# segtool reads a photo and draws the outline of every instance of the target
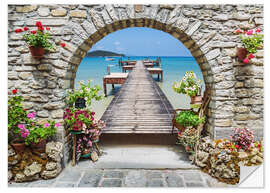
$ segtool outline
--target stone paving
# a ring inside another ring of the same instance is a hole
[[[98,169],[84,170],[86,169],[79,170],[76,168],[67,167],[56,179],[38,181],[23,183],[9,183],[8,187],[60,187],[64,188],[69,187],[156,187],[223,187],[228,187],[230,186],[219,182],[208,175],[196,169],[187,170],[175,169],[177,170],[166,169],[162,170],[142,169]]]

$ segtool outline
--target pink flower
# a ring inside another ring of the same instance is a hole
[[[55,126],[56,128],[57,126],[57,128],[61,126],[61,124],[60,123],[56,123]]]
[[[49,123],[45,123],[44,126],[46,128],[47,128],[51,125]]]
[[[262,31],[260,30],[262,29],[258,28],[256,29],[256,33],[258,33]]]
[[[25,125],[21,124],[18,124],[18,128],[23,129],[25,129]]]
[[[252,35],[253,34],[253,30],[248,30],[247,35]]]
[[[27,113],[27,117],[31,119],[35,118],[36,114],[37,113],[33,112],[28,114]]]
[[[242,61],[246,64],[250,63],[249,62],[249,59],[247,58],[246,58]]]
[[[95,112],[91,112],[91,115],[95,115]]]

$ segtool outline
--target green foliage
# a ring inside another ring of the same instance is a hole
[[[177,123],[178,123],[184,126],[185,127],[190,126],[197,127],[200,123],[204,123],[205,121],[205,117],[201,118],[199,118],[199,117],[195,112],[191,111],[182,111],[177,114],[175,120],[176,118]]]
[[[71,105],[74,105],[76,100],[79,98],[83,98],[85,99],[87,104],[90,106],[93,99],[97,100],[98,101],[102,99],[102,95],[99,95],[99,91],[102,89],[97,85],[96,85],[92,87],[91,85],[91,81],[89,80],[87,84],[84,84],[84,81],[79,81],[79,88],[75,90],[67,90],[66,98],[66,102]]]
[[[49,120],[48,122],[43,125],[40,125],[36,123],[27,125],[27,129],[28,129],[30,133],[25,139],[25,143],[26,145],[30,145],[32,143],[37,143],[42,139],[46,139],[51,136],[53,136],[56,134],[56,130],[57,130],[55,121],[53,121]]]
[[[185,94],[191,97],[194,96],[198,95],[198,94],[200,90],[200,86],[201,80],[198,79],[193,71],[187,71],[185,75],[181,80],[180,82],[174,82],[172,87],[175,92]]]
[[[23,99],[21,96],[12,96],[8,101],[8,124],[9,138],[11,138],[10,134],[11,135],[14,135],[12,134],[18,135],[20,130],[17,126],[18,124],[23,123],[28,123],[29,121],[29,119],[27,117],[27,112],[23,107],[22,105]]]
[[[255,33],[252,35],[242,35],[240,36],[243,46],[247,49],[249,53],[255,53],[257,52],[257,48],[263,43],[263,34],[259,34]]]
[[[193,128],[187,128],[185,131],[178,135],[178,139],[180,144],[182,144],[185,148],[186,151],[192,154],[196,153],[195,152],[195,147],[197,139],[198,141],[197,134],[197,130]]]
[[[45,48],[47,50],[55,50],[55,48],[49,40],[51,37],[49,33],[48,32],[44,32],[39,30],[38,29],[34,35],[33,33],[25,34],[23,35],[23,39],[26,41],[29,46],[40,47]]]

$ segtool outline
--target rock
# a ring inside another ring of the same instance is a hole
[[[37,180],[39,179],[39,174],[38,174],[31,176],[27,177],[27,176],[21,173],[17,173],[14,180],[16,181],[14,182],[23,182]]]
[[[239,159],[243,160],[242,159],[244,160],[245,159],[249,156],[248,155],[246,152],[238,152],[239,156],[238,154]]]
[[[98,153],[97,155],[96,151],[93,151],[91,154],[91,158],[93,162],[96,162],[98,159]]]
[[[11,145],[8,145],[8,157],[10,157],[16,155],[16,153],[14,149],[13,149]]]
[[[258,154],[259,152],[260,151],[256,148],[253,148],[250,154],[253,156]]]
[[[54,178],[59,175],[62,169],[61,167],[57,167],[56,169],[51,171],[45,170],[41,173],[41,177],[44,179],[49,179]],[[59,165],[61,164],[56,164]]]
[[[81,18],[86,18],[87,16],[87,15],[86,11],[82,10],[74,10],[70,11],[69,15],[72,17]]]
[[[11,157],[8,158],[8,164],[9,166],[13,166],[20,162],[21,158],[20,155],[16,154],[15,156]]]
[[[8,171],[8,181],[9,181],[13,178],[13,174],[9,169]]]
[[[142,5],[136,4],[135,6],[134,4],[134,9],[136,13],[139,13],[144,11],[144,5]]]
[[[62,8],[57,8],[59,9],[55,9],[51,11],[51,15],[57,17],[61,17],[66,16],[67,12],[66,10]]]
[[[263,161],[263,159],[261,157],[257,156],[255,156],[256,158],[257,163],[262,163]]]
[[[50,157],[53,161],[60,162],[61,162],[61,158],[64,156],[62,154],[63,144],[59,142],[50,142],[46,144],[46,152],[49,158]]]
[[[256,164],[257,162],[257,156],[254,156],[250,161],[251,163]]]
[[[40,173],[41,169],[42,169],[41,166],[43,165],[36,163],[38,162],[33,162],[30,166],[26,166],[24,170],[24,174],[28,177],[30,176],[34,176],[36,174]]]
[[[211,60],[219,56],[220,54],[220,49],[218,48],[213,50],[212,50],[208,52],[205,56],[206,56],[207,60]]]
[[[50,11],[48,7],[40,7],[38,10],[38,12],[39,16],[43,16],[44,17],[49,15]]]
[[[63,118],[64,114],[64,111],[61,109],[57,109],[59,110],[53,110],[51,113],[52,118],[56,119],[59,118]]]
[[[265,157],[262,155],[264,154],[260,152],[259,151],[257,155],[262,158]]]
[[[47,162],[46,167],[45,165],[46,170],[47,170],[51,171],[56,169],[57,167],[57,162]]]
[[[16,8],[16,12],[21,13],[26,13],[31,12],[37,9],[37,5],[28,5],[26,6],[17,6]]]

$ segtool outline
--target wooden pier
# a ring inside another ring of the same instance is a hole
[[[103,133],[168,133],[167,134],[171,133],[173,108],[165,95],[157,84],[151,76],[149,72],[145,66],[144,66],[142,61],[137,61],[136,65],[130,73],[122,86],[116,94],[114,98],[111,102],[109,106],[106,110],[101,119],[106,122],[106,127],[103,131]]]

